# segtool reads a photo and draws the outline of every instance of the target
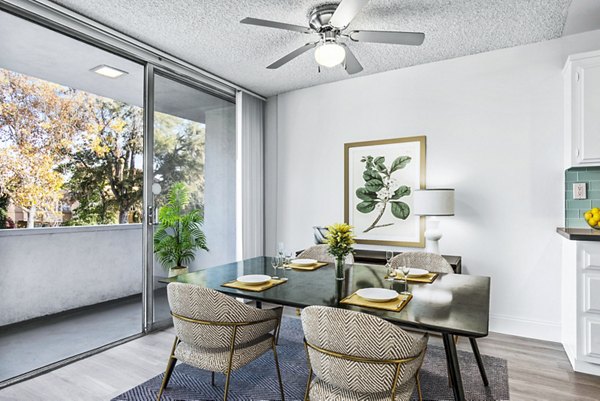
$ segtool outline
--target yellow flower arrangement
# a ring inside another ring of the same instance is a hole
[[[326,237],[329,248],[328,252],[338,260],[343,260],[349,254],[353,252],[353,248],[352,245],[355,244],[353,232],[352,231],[353,227],[345,223],[336,223],[327,227],[328,231]]]

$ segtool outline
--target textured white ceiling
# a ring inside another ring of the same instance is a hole
[[[312,50],[276,70],[266,70],[266,66],[291,51],[307,42],[311,35],[240,24],[240,20],[247,16],[307,26],[307,16],[314,7],[327,2],[310,0],[202,0],[99,0],[83,2],[79,0],[52,0],[61,5],[263,95],[268,96],[300,88],[350,78],[340,66],[318,72]],[[364,67],[363,75],[556,38],[561,36],[570,0],[371,0],[350,25],[351,29],[417,31],[426,32],[425,43],[419,47],[380,44],[350,43],[351,48]]]

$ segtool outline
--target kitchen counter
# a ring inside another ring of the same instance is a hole
[[[556,230],[560,235],[570,240],[579,241],[600,241],[600,230],[589,229],[575,228],[568,228],[558,227]]]

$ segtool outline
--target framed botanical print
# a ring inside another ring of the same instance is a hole
[[[413,190],[425,188],[426,148],[426,136],[416,136],[403,138],[350,143],[345,144],[345,221],[354,227],[357,243],[383,245],[414,247],[424,247],[424,217],[416,216],[412,213]]]

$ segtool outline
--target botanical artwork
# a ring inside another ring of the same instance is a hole
[[[359,187],[356,191],[356,196],[363,201],[356,205],[356,209],[362,213],[368,214],[374,211],[378,212],[373,222],[366,228],[362,231],[365,233],[375,229],[393,225],[393,222],[379,225],[378,224],[383,216],[389,203],[392,215],[398,219],[405,220],[410,214],[410,207],[400,199],[411,194],[411,187],[405,185],[401,185],[398,180],[392,177],[393,173],[398,170],[405,167],[411,160],[411,156],[400,156],[395,159],[389,169],[385,165],[385,157],[381,156],[376,157],[370,156],[366,156],[360,160],[365,163],[365,170],[363,174],[364,183],[364,187]]]
[[[423,246],[423,222],[421,217],[412,215],[412,195],[414,190],[424,187],[425,169],[425,136],[378,141],[372,141],[346,144],[345,162],[346,166],[346,203],[345,207],[346,221],[355,227],[356,241],[360,243],[405,246]]]

